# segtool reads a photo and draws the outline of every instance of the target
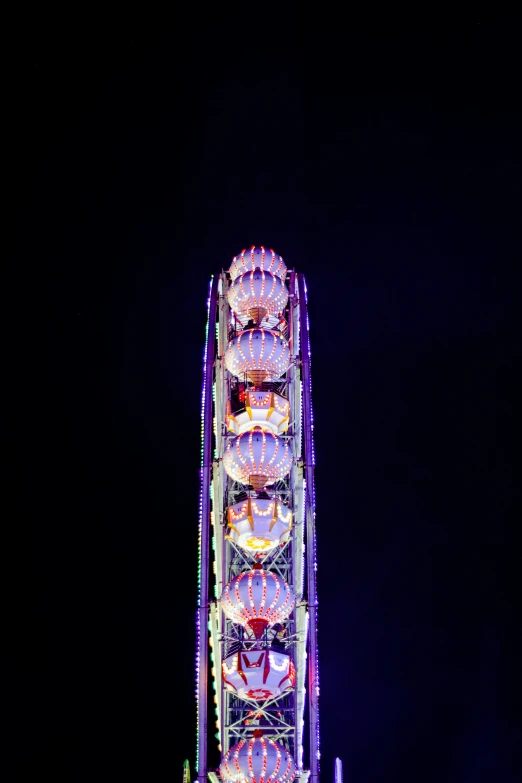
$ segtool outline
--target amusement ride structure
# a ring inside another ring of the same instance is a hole
[[[196,687],[197,713],[197,750],[195,774],[199,783],[266,783],[319,782],[319,693],[313,421],[307,293],[304,275],[288,269],[280,256],[271,249],[253,246],[234,257],[229,269],[210,279],[206,337],[203,360],[201,484],[199,534],[199,595],[197,616]],[[209,742],[215,742],[221,757],[220,767],[208,769]]]

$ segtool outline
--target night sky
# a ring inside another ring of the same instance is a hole
[[[201,378],[208,283],[245,246],[265,244],[306,277],[309,297],[316,455],[322,783],[332,781],[335,756],[343,759],[345,783],[513,783],[522,779],[519,621],[520,555],[515,538],[520,521],[521,199],[522,127],[520,29],[475,18],[376,27],[287,17],[277,10],[263,18],[207,16],[199,6],[188,20],[111,28],[76,23],[66,32],[50,17],[12,34],[4,121],[9,131],[7,232],[15,237],[12,269],[20,296],[7,334],[16,385],[12,472],[23,485],[5,522],[20,543],[9,587],[8,669],[17,688],[9,718],[5,781],[181,781],[183,760],[195,761],[196,725],[194,675]]]

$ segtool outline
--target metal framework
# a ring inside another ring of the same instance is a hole
[[[219,770],[208,768],[208,743],[215,740],[222,756],[238,741],[251,738],[256,727],[288,750],[295,762],[300,780],[319,783],[319,675],[318,666],[314,458],[309,329],[306,284],[303,275],[292,270],[287,272],[288,301],[283,312],[284,328],[282,333],[290,346],[291,364],[282,377],[258,387],[263,390],[276,392],[288,399],[290,408],[288,430],[281,436],[291,444],[293,462],[289,474],[268,487],[266,496],[280,501],[292,510],[294,523],[288,540],[265,554],[254,554],[241,548],[227,536],[227,507],[257,494],[252,488],[230,478],[224,470],[223,458],[228,440],[234,436],[227,429],[226,416],[227,403],[236,392],[241,379],[232,375],[225,366],[225,352],[228,344],[244,327],[230,310],[226,295],[231,277],[225,270],[211,279],[208,300],[207,330],[203,358],[203,383],[201,407],[201,431],[202,435],[199,540],[199,596],[197,612],[196,698],[197,702],[197,740],[196,773],[199,783],[206,783],[207,776],[214,783],[220,780]],[[252,568],[254,561],[284,578],[294,591],[296,600],[286,625],[285,649],[295,666],[295,685],[279,695],[255,702],[243,700],[225,688],[222,676],[223,660],[236,649],[269,648],[275,634],[268,626],[260,639],[254,640],[224,614],[219,599],[227,583],[238,574]],[[207,715],[209,688],[214,690],[215,715]]]

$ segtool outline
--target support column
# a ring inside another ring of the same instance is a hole
[[[197,616],[198,647],[197,654],[197,697],[198,701],[197,718],[197,783],[206,783],[207,773],[208,711],[207,705],[209,674],[209,656],[208,633],[209,607],[210,519],[210,491],[212,460],[212,429],[213,421],[212,400],[213,368],[215,356],[215,330],[219,277],[213,277],[210,292],[207,329],[207,337],[203,362],[202,419],[202,449],[200,497],[200,533],[199,594]]]

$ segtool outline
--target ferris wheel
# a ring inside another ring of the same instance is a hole
[[[253,246],[234,257],[228,269],[212,277],[209,287],[201,407],[201,464],[198,577],[199,589],[196,628],[197,743],[195,769],[199,783],[239,783],[290,783],[295,779],[319,783],[319,673],[318,669],[314,457],[309,328],[305,276],[287,268],[281,256],[270,249]],[[222,761],[217,768],[208,769],[209,743],[216,743]],[[207,707],[213,693],[214,712]]]

